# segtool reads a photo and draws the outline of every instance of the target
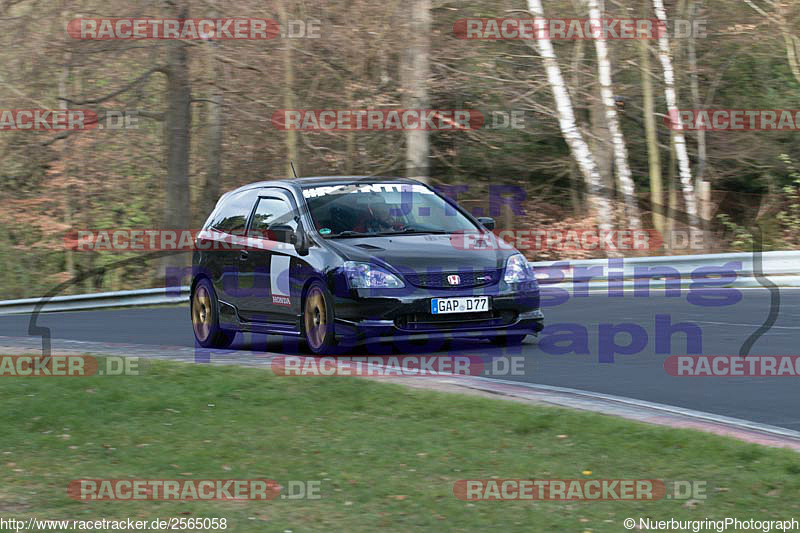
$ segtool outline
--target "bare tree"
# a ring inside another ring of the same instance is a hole
[[[660,149],[658,142],[655,121],[655,110],[653,89],[651,77],[650,58],[650,52],[649,45],[646,40],[641,40],[639,44],[640,50],[640,62],[642,82],[643,104],[643,115],[645,127],[649,170],[650,191],[653,225],[659,232],[664,231],[663,204],[664,206],[663,184],[661,168]]]
[[[190,220],[189,160],[191,141],[191,125],[192,117],[191,106],[192,96],[187,49],[187,45],[177,40],[168,41],[166,73],[167,77],[166,106],[165,118],[167,135],[167,179],[164,211],[165,229],[184,229],[189,227]],[[164,257],[164,266],[181,266],[185,258],[177,254]],[[177,18],[189,18],[188,7],[184,2],[175,9]]]
[[[295,82],[293,50],[290,38],[286,39],[283,60],[284,79],[283,92],[283,102],[286,110],[295,108],[294,87]],[[286,173],[287,176],[292,176],[295,171],[299,172],[298,149],[298,132],[290,127],[286,133],[286,148],[287,152]],[[279,0],[278,4],[280,13],[281,24],[284,28],[288,28],[289,19],[286,6],[287,0]]]
[[[678,115],[677,100],[675,86],[674,72],[670,56],[669,41],[666,31],[667,25],[667,17],[662,0],[653,0],[653,4],[656,15],[661,24],[662,32],[659,38],[659,56],[664,75],[665,95],[668,113],[672,123],[672,133],[679,170],[679,174],[686,210],[688,214],[692,233],[696,232],[698,224],[698,212],[689,159],[685,138]]]
[[[413,0],[411,7],[412,13],[410,28],[410,34],[411,44],[406,51],[403,68],[406,100],[409,108],[425,108],[429,106],[428,88],[430,69],[430,58],[431,4],[430,0]],[[429,173],[429,165],[428,160],[430,151],[429,132],[423,129],[415,130],[411,129],[406,131],[406,175],[427,181]]]
[[[789,65],[793,75],[798,82],[800,82],[800,39],[789,31],[789,25],[783,12],[785,5],[777,2],[768,2],[776,7],[776,14],[770,14],[756,4],[751,0],[744,0],[747,5],[770,21],[777,23],[782,35]]]
[[[701,105],[700,96],[695,36],[693,31],[688,39],[687,54],[689,66],[690,83],[692,98],[692,102],[695,109],[700,109]],[[701,128],[697,132],[698,156],[698,162],[695,182],[698,189],[701,187],[701,183],[705,176],[705,172],[707,153],[705,130]],[[695,21],[698,5],[694,0],[689,1],[690,20]]]
[[[609,59],[607,42],[602,30],[594,40],[597,58],[599,81],[602,101],[614,151],[615,170],[620,191],[623,196],[629,226],[634,229],[641,229],[641,219],[635,193],[635,186],[628,160],[628,154],[618,115],[612,87],[611,66]],[[600,20],[602,16],[598,0],[588,0],[589,14],[591,19]]]
[[[584,177],[590,204],[598,220],[598,226],[605,230],[611,229],[611,208],[609,200],[602,194],[603,188],[603,181],[592,153],[581,132],[577,126],[571,99],[565,83],[550,39],[540,35],[536,42],[536,47],[544,63],[548,79],[556,104],[560,129],[565,141],[568,145]],[[528,10],[536,17],[544,18],[544,11],[540,0],[528,0]]]
[[[224,121],[223,115],[224,99],[223,83],[225,78],[223,69],[225,65],[217,61],[219,43],[212,39],[206,42],[206,68],[211,75],[210,84],[210,95],[207,103],[208,117],[207,151],[208,159],[204,184],[200,195],[199,210],[201,216],[210,212],[220,195],[220,184],[222,175]],[[216,7],[212,12],[213,16],[217,16]]]

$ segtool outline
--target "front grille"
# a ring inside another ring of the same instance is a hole
[[[501,271],[493,269],[491,270],[480,270],[460,272],[438,272],[410,273],[404,274],[405,278],[413,285],[426,288],[469,288],[490,285],[498,281]],[[448,281],[448,277],[453,275],[459,276],[460,283],[453,284]]]
[[[467,329],[479,329],[483,327],[499,327],[513,324],[517,319],[518,313],[511,310],[491,310],[486,312],[443,314],[415,313],[402,315],[395,320],[395,325],[399,330],[416,331],[450,330]]]

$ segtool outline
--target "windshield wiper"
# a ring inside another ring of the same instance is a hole
[[[373,236],[378,234],[371,232],[359,232],[350,230],[346,230],[335,234],[331,234],[326,236],[328,238],[337,238],[342,237],[346,238],[350,237],[354,237]]]
[[[428,230],[409,228],[404,228],[406,229],[392,231],[388,231],[376,233],[376,235],[385,236],[389,235],[406,234],[427,234],[440,235],[449,234],[452,232],[441,230]]]
[[[325,236],[327,238],[339,238],[362,237],[385,236],[408,234],[425,234],[442,235],[449,234],[452,232],[441,230],[426,230],[410,228],[404,228],[406,229],[399,230],[375,232],[362,232],[347,230],[338,233]]]

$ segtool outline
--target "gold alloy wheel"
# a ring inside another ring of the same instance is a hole
[[[327,331],[327,315],[324,296],[320,288],[315,286],[311,288],[306,298],[304,313],[304,319],[306,338],[312,349],[316,351],[323,345]]]
[[[211,325],[211,317],[212,309],[210,296],[205,286],[201,284],[196,288],[192,304],[192,321],[195,334],[198,340],[202,342],[207,340],[210,333]]]

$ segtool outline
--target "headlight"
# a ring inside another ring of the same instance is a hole
[[[504,281],[507,283],[515,283],[535,281],[536,279],[533,268],[529,266],[527,259],[521,254],[516,254],[509,257],[506,265]]]
[[[402,288],[405,286],[403,282],[399,277],[376,265],[369,263],[347,261],[344,265],[344,270],[347,281],[350,288]]]

